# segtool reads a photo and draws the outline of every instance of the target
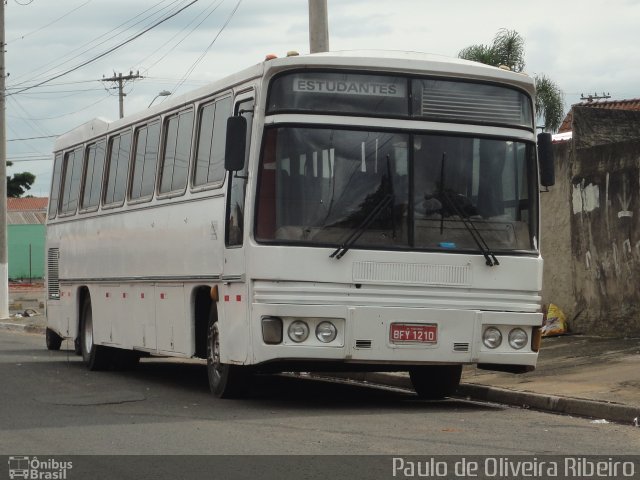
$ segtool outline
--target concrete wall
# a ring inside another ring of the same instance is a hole
[[[8,225],[7,231],[8,241],[8,258],[9,278],[13,280],[18,279],[29,279],[30,275],[30,260],[31,262],[31,277],[35,279],[44,278],[45,225]]]
[[[547,191],[541,193],[541,252],[544,260],[543,287],[542,295],[544,304],[554,303],[561,308],[570,321],[576,313],[575,289],[571,235],[571,225],[572,213],[569,207],[572,193],[571,182],[571,164],[572,146],[570,141],[554,145],[556,184]]]
[[[640,334],[640,222],[640,112],[608,110],[582,107],[574,109],[573,130],[574,161],[571,166],[571,241],[576,301],[581,310],[579,325],[581,330],[598,333]]]
[[[542,251],[545,261],[543,301],[556,303],[564,310],[573,332],[640,335],[640,218],[640,112],[609,110],[586,107],[573,107],[573,141],[555,145],[556,163],[556,183],[551,192],[541,194],[542,232],[541,239]]]

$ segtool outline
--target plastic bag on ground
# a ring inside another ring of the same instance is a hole
[[[542,330],[542,336],[545,337],[560,335],[567,333],[568,328],[565,316],[561,309],[557,305],[550,303],[544,316]]]

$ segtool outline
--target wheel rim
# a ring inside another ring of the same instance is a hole
[[[93,346],[93,338],[92,319],[92,315],[90,307],[86,312],[83,324],[84,326],[84,347],[86,352],[90,353]]]

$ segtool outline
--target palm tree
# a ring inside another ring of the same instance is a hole
[[[522,72],[525,66],[524,55],[524,39],[516,30],[500,29],[495,36],[491,45],[478,44],[467,47],[459,52],[457,57],[495,66],[506,66],[516,72]],[[544,75],[534,75],[536,90],[535,106],[538,119],[544,121],[544,130],[556,131],[563,120],[563,93],[553,81]]]

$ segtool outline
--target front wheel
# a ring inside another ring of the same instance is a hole
[[[53,351],[60,350],[63,338],[56,333],[56,332],[49,328],[46,328],[45,336],[47,349]]]
[[[442,399],[453,394],[459,386],[462,370],[462,365],[426,365],[412,368],[409,372],[412,383],[415,390],[419,397],[426,399],[437,400]]]
[[[215,395],[220,398],[236,398],[243,395],[246,391],[249,378],[249,374],[248,367],[221,363],[220,351],[220,335],[218,322],[211,318],[208,327],[207,358],[207,367],[210,390]]]
[[[80,344],[83,359],[89,370],[106,370],[109,366],[111,361],[110,348],[94,344],[93,327],[93,322],[91,302],[89,298],[86,298],[83,304],[81,321]]]

